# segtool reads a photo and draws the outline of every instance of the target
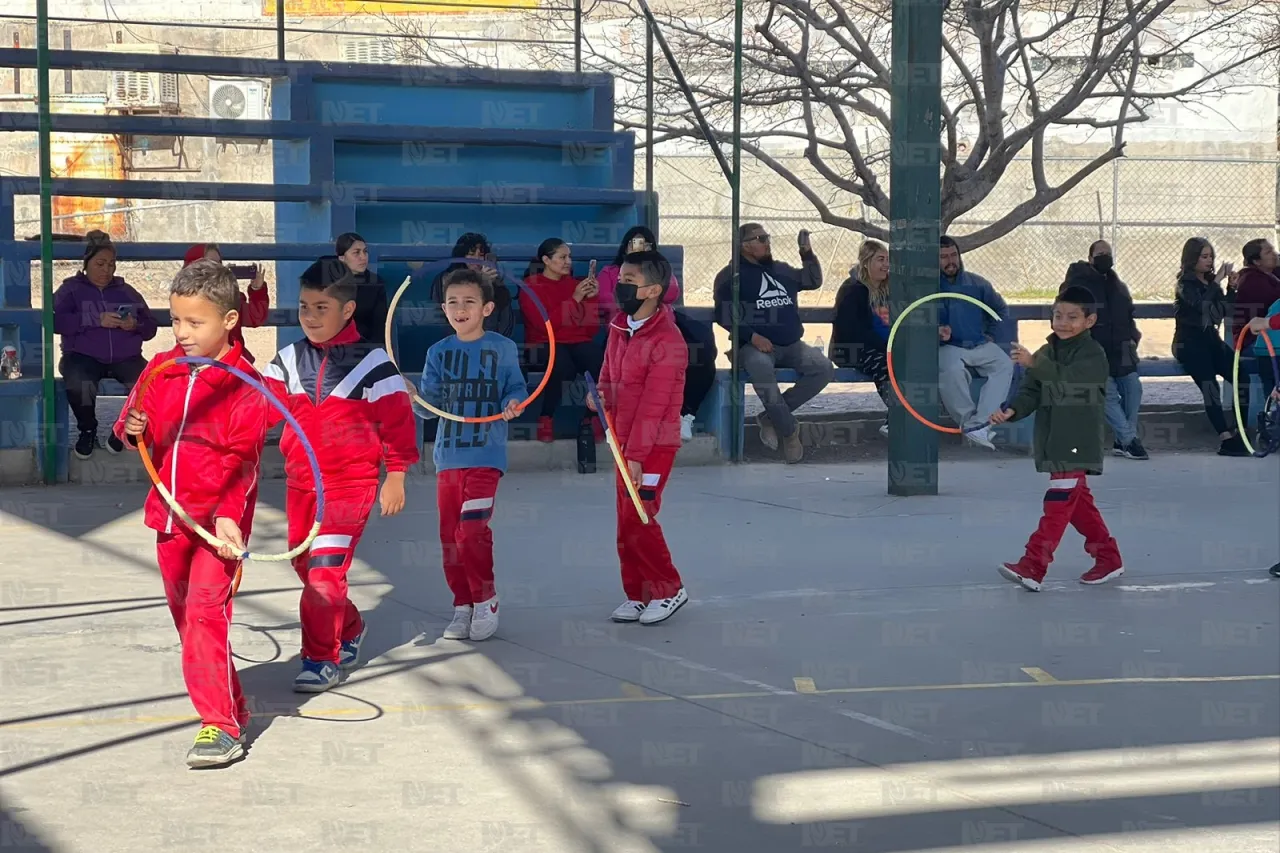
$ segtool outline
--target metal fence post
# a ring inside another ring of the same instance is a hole
[[[1113,253],[1118,252],[1119,197],[1120,191],[1120,159],[1113,160],[1112,181],[1113,198],[1112,203],[1111,244]]]
[[[648,212],[648,227],[657,235],[657,210],[653,200],[654,186],[654,123],[655,119],[654,108],[654,82],[655,72],[654,41],[652,27],[646,21],[646,134],[645,183],[646,201]]]
[[[277,61],[284,61],[286,58],[285,31],[284,20],[285,22],[285,0],[276,0],[276,27],[277,49]]]
[[[582,69],[582,5],[581,0],[574,0],[574,61],[575,73],[581,73]]]

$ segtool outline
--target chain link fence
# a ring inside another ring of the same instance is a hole
[[[1241,265],[1240,247],[1258,236],[1276,240],[1278,159],[1134,156],[1104,167],[1036,218],[1015,228],[1010,234],[966,254],[966,265],[990,279],[1008,299],[1038,301],[1053,297],[1070,262],[1085,258],[1090,244],[1101,237],[1114,245],[1119,271],[1138,301],[1171,301],[1183,242],[1191,236],[1207,237],[1214,245],[1220,258]],[[727,184],[711,157],[657,156],[654,180],[660,203],[661,242],[684,246],[687,297],[691,304],[710,304],[714,275],[730,261],[731,198]],[[744,157],[742,222],[759,222],[774,235],[779,258],[794,258],[794,234],[808,229],[827,272],[824,290],[805,296],[805,305],[829,305],[856,258],[863,235],[823,223],[800,192],[766,168]],[[1030,161],[1015,161],[989,198],[949,228],[953,235],[972,233],[989,224],[1033,192]],[[1045,175],[1051,184],[1059,183],[1090,161],[1085,157],[1045,158]],[[827,199],[835,214],[857,217],[864,214],[861,204]],[[808,164],[798,157],[777,158],[800,178],[808,179]],[[867,209],[869,222],[887,227],[886,219]],[[807,184],[826,196],[821,177]]]

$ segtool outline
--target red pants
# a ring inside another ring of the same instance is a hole
[[[652,451],[643,466],[643,477],[638,491],[651,522],[643,525],[620,471],[616,478],[616,503],[618,520],[617,543],[624,592],[628,599],[647,604],[650,600],[672,597],[682,586],[682,580],[672,561],[670,553],[657,518],[661,505],[661,498],[676,457],[676,450],[660,448]]]
[[[454,607],[474,605],[487,601],[496,595],[493,567],[493,538],[489,523],[493,513],[496,493],[502,473],[492,468],[448,469],[437,473],[437,495],[444,571],[447,582],[454,596]]]
[[[239,737],[249,718],[249,712],[232,658],[229,636],[232,613],[231,588],[238,561],[224,560],[195,534],[178,528],[174,533],[158,533],[157,557],[167,600],[182,646],[182,669],[189,696],[204,725],[218,726],[233,737]]]
[[[1096,563],[1108,568],[1118,567],[1122,564],[1117,544],[1095,504],[1087,483],[1085,471],[1077,471],[1051,475],[1049,488],[1044,497],[1043,515],[1037,530],[1032,534],[1019,565],[1028,570],[1041,581],[1068,525],[1072,525],[1085,537],[1085,551],[1095,558]]]
[[[326,489],[326,504],[321,529],[309,550],[293,559],[293,567],[304,584],[299,607],[302,630],[302,655],[311,660],[338,663],[341,643],[354,640],[364,627],[358,610],[348,598],[347,574],[377,494],[377,485],[338,489]],[[289,542],[300,542],[310,530],[315,518],[315,492],[289,488],[286,497]]]

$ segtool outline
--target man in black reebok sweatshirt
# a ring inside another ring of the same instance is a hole
[[[800,462],[804,455],[794,411],[822,391],[834,378],[835,367],[824,352],[803,342],[803,329],[798,310],[798,291],[820,289],[823,272],[804,231],[799,239],[802,270],[772,258],[770,236],[760,224],[750,223],[740,226],[741,255],[738,302],[732,300],[732,267],[726,266],[715,278],[714,299],[717,323],[731,332],[735,312],[738,317],[739,339],[730,343],[739,349],[739,359],[765,409],[757,418],[762,443],[775,451],[782,443],[787,463]],[[800,380],[783,394],[778,387],[776,368],[793,368]]]

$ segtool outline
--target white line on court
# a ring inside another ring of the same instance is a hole
[[[682,657],[650,648],[642,645],[616,640],[616,644],[671,662],[676,663],[694,670],[716,676],[778,696],[797,697],[804,695],[796,691],[782,688],[699,663]],[[852,711],[823,707],[845,717],[903,736],[925,743],[935,743],[934,739],[926,735],[879,718]]]
[[[1116,585],[1116,589],[1128,592],[1148,592],[1187,589],[1202,589],[1216,586],[1217,582],[1185,582],[1179,583],[1139,585]]]

